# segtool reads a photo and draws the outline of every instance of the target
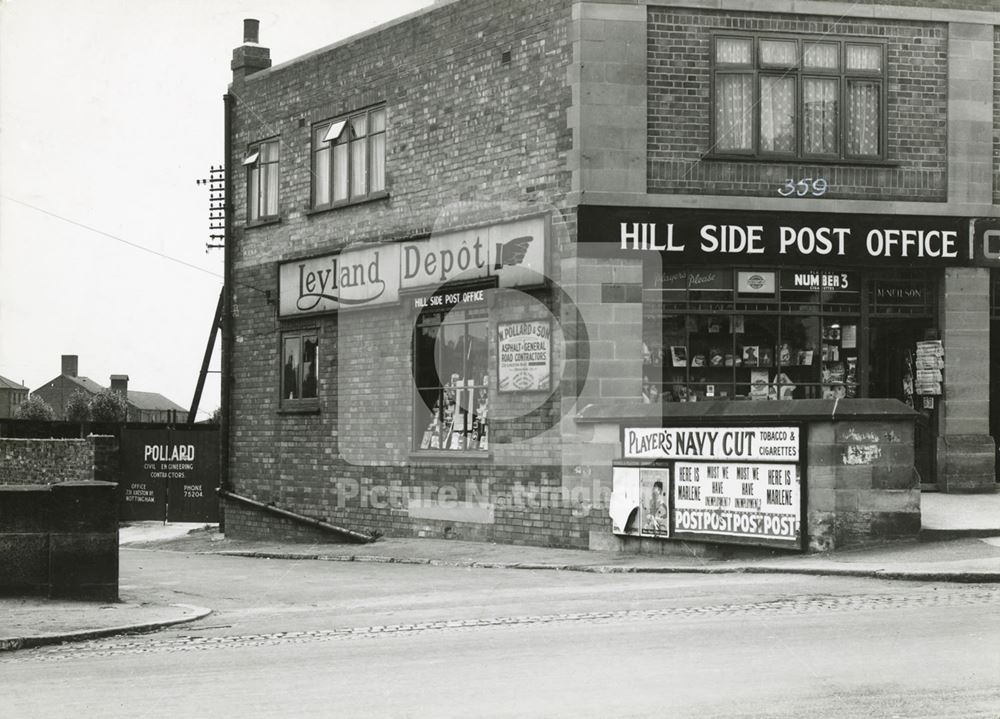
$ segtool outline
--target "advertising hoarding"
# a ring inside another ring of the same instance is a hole
[[[800,548],[805,534],[802,527],[803,503],[802,433],[799,425],[772,426],[723,426],[623,427],[623,459],[614,468],[610,513],[613,533],[629,536],[652,537]],[[653,472],[668,496],[662,502],[651,487]],[[654,515],[661,504],[670,521],[664,523],[649,522],[649,516]]]
[[[732,537],[755,538],[795,543],[800,540],[800,477],[798,464],[706,462],[702,463],[678,462],[674,466],[674,488],[672,500],[674,530],[676,535],[722,535]]]

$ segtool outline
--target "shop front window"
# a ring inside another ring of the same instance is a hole
[[[665,273],[662,278],[647,276],[644,290],[643,401],[694,401],[734,399],[771,400],[858,396],[858,332],[861,310],[861,284],[858,272],[826,273],[730,269],[709,271],[695,269]]]
[[[487,318],[485,309],[467,309],[455,308],[447,311],[422,314],[418,321],[414,351],[414,375],[416,380],[415,433],[416,449],[455,452],[467,451],[481,452],[489,449],[488,414],[489,375],[488,368]]]

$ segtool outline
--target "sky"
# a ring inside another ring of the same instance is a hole
[[[222,283],[222,250],[205,251],[209,233],[208,187],[196,183],[223,161],[223,96],[231,79],[231,53],[242,41],[242,19],[260,19],[260,44],[268,48],[276,65],[432,4],[430,0],[293,0],[247,1],[225,0],[0,0],[0,375],[36,389],[60,374],[61,354],[79,355],[79,373],[107,387],[111,374],[128,374],[130,389],[157,392],[186,408],[191,404]],[[219,406],[219,352],[216,348],[200,407],[199,420]]]

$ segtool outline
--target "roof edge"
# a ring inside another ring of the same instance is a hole
[[[376,34],[447,6],[462,2],[462,0],[436,0],[427,6],[359,32],[325,46],[255,72],[243,79],[244,83],[252,82],[266,77],[276,71],[330,51],[339,47],[351,44],[359,40]]]

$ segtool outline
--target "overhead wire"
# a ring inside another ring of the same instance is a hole
[[[133,248],[150,254],[222,280],[223,276],[219,273],[183,260],[179,258],[134,242],[92,226],[38,206],[18,199],[5,194],[0,193],[0,198],[28,208],[40,213],[121,243]],[[269,297],[269,292],[245,283],[235,282],[237,286],[253,290]]]

